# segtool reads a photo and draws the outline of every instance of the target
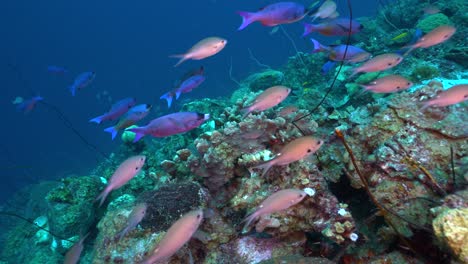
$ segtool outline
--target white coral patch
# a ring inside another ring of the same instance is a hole
[[[315,191],[313,188],[306,187],[308,188],[304,188],[304,190],[303,190],[306,194],[310,196],[314,196],[316,192]]]

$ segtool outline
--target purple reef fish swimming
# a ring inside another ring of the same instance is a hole
[[[78,75],[71,86],[69,88],[72,94],[72,96],[75,96],[77,90],[80,90],[85,87],[89,85],[94,79],[96,74],[94,74],[96,73],[91,71],[89,72],[84,72]]]
[[[242,23],[238,30],[242,30],[252,23],[256,21],[260,22],[265,26],[277,26],[277,25],[293,23],[302,19],[306,16],[308,12],[305,7],[301,4],[293,2],[280,2],[268,5],[262,8],[256,12],[249,12],[239,11],[238,13],[243,19]]]
[[[118,119],[118,118],[124,114],[132,107],[136,104],[136,99],[134,98],[126,98],[119,101],[112,105],[111,109],[106,113],[90,120],[90,122],[94,122],[98,124],[102,123],[104,121],[110,121]]]
[[[335,66],[336,62],[343,61],[347,63],[357,63],[362,62],[367,60],[371,57],[370,53],[358,47],[349,45],[348,46],[346,51],[346,45],[337,45],[327,46],[323,45],[316,40],[312,38],[310,39],[314,46],[313,53],[322,52],[328,52],[329,56],[328,57],[330,61],[327,62],[323,65],[321,70],[322,74],[326,74]],[[345,55],[345,50],[346,52],[346,58]]]
[[[331,20],[323,23],[317,24],[310,24],[304,23],[304,32],[302,36],[305,36],[313,32],[317,32],[323,35],[328,36],[345,36],[349,33],[354,34],[360,32],[364,27],[358,22],[354,20],[351,20],[351,31],[350,28],[350,22],[349,18],[336,18],[338,19]]]
[[[47,71],[54,74],[60,75],[67,74],[69,71],[63,67],[54,65],[51,65],[47,67]]]
[[[210,118],[210,114],[205,114],[193,112],[177,112],[160,117],[153,120],[147,125],[143,127],[131,128],[126,130],[136,133],[135,137],[134,142],[136,142],[146,135],[150,135],[154,137],[165,137],[177,134],[186,132],[195,128],[199,126],[208,119]]]
[[[176,101],[182,93],[187,93],[191,91],[196,88],[204,82],[205,78],[203,75],[199,74],[198,75],[194,75],[183,81],[178,88],[175,89],[166,93],[159,98],[167,100],[168,106],[168,108],[170,108],[174,97],[175,95]]]
[[[113,141],[119,131],[127,128],[135,124],[142,119],[147,116],[152,106],[148,104],[141,104],[131,108],[120,120],[116,125],[105,129],[104,131],[107,132],[111,133]]]
[[[29,112],[33,110],[38,102],[43,100],[43,97],[39,96],[35,96],[27,100],[25,100],[21,102],[17,105],[17,109],[18,111],[22,111],[24,114],[28,114]]]

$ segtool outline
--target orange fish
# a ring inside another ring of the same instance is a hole
[[[287,98],[287,97],[291,91],[291,89],[287,87],[283,86],[274,86],[267,89],[255,98],[253,104],[241,110],[243,117],[247,116],[250,112],[263,111],[273,107],[277,105]]]
[[[281,190],[271,195],[260,204],[255,211],[247,216],[242,222],[246,222],[243,229],[245,231],[247,231],[247,227],[260,216],[284,210],[300,202],[305,198],[307,194],[303,190],[295,189],[284,189],[286,190]]]
[[[405,54],[405,55],[409,54],[411,51],[417,48],[427,48],[441,43],[444,42],[449,39],[455,34],[456,30],[456,28],[452,26],[448,25],[443,25],[434,29],[426,34],[418,40],[415,44],[409,46],[408,45],[409,49]]]
[[[178,66],[183,62],[189,59],[200,60],[214,55],[221,51],[225,46],[227,44],[227,40],[219,37],[209,37],[202,40],[197,43],[190,49],[184,54],[172,55],[169,57],[181,58],[178,62],[174,67]]]
[[[183,216],[171,226],[157,246],[153,251],[151,255],[140,264],[164,263],[166,261],[184,245],[192,236],[197,230],[200,224],[203,219],[203,210],[200,209],[189,212]]]
[[[358,73],[363,72],[374,72],[386,70],[396,66],[397,65],[404,59],[401,55],[394,53],[385,53],[387,54],[382,54],[374,57],[364,63],[360,66],[354,69],[352,75],[349,77],[351,77]]]
[[[382,77],[375,80],[369,83],[364,85],[359,85],[365,89],[364,91],[370,91],[374,93],[391,93],[404,90],[407,89],[413,85],[410,81],[403,77],[399,75],[389,75]]]
[[[452,105],[468,100],[468,84],[462,84],[460,85],[456,85],[448,89],[443,91],[436,96],[436,97],[425,102],[423,107],[420,109],[422,110],[428,107],[442,107]]]
[[[291,105],[289,106],[288,106],[281,108],[279,112],[278,111],[278,116],[284,117],[296,112],[299,110],[296,106],[292,105]]]
[[[278,154],[276,154],[274,158],[266,162],[248,169],[262,169],[262,176],[264,176],[272,166],[281,165],[287,165],[291,163],[302,159],[316,152],[320,148],[323,143],[323,141],[319,139],[316,139],[310,136],[305,136],[294,140],[285,145]]]

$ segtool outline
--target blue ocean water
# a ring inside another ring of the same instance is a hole
[[[39,104],[28,116],[18,112],[12,102],[16,96],[27,98],[37,94],[44,97],[46,102],[56,106],[79,134],[105,154],[109,154],[119,146],[120,140],[111,141],[109,134],[102,131],[103,127],[88,122],[88,120],[107,111],[112,102],[130,96],[136,97],[138,103],[148,103],[155,106],[146,121],[169,112],[166,103],[158,98],[186,71],[204,64],[206,71],[207,80],[200,88],[185,96],[185,100],[208,97],[229,96],[236,87],[228,74],[232,62],[232,76],[240,80],[261,69],[250,57],[248,50],[261,62],[274,68],[285,64],[288,57],[296,53],[289,39],[280,30],[274,34],[270,34],[271,29],[256,23],[241,32],[236,31],[242,19],[235,12],[239,10],[254,11],[272,1],[236,1],[214,0],[192,1],[29,1],[5,1],[0,10],[0,33],[2,37],[0,44],[0,82],[3,86],[0,107],[3,119],[0,147],[0,166],[2,173],[1,202],[23,186],[41,181],[57,179],[71,174],[86,175],[102,158],[97,152],[90,149],[64,122],[58,113]],[[189,61],[176,68],[172,66],[178,61],[167,56],[171,54],[183,53],[199,40],[214,35],[228,39],[227,47],[219,54],[203,61]],[[96,71],[96,80],[72,98],[67,88],[78,74],[85,71]],[[295,42],[298,50],[306,52],[312,48],[308,39],[300,37],[303,29],[301,23],[283,26]],[[364,1],[352,1],[354,17],[371,16],[377,12],[377,1],[368,0]],[[51,75],[46,68],[50,65],[62,66],[70,70],[66,76]],[[346,1],[337,1],[340,14],[347,17]],[[297,1],[309,6],[311,1]],[[176,104],[170,111],[176,111],[180,105]]]

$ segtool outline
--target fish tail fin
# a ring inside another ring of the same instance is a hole
[[[117,237],[117,241],[120,241],[124,236],[125,238],[125,236],[128,232],[128,227],[125,227],[123,230],[116,235]]]
[[[254,221],[258,218],[258,211],[254,211],[253,213],[247,215],[241,223],[245,223],[243,228],[242,229],[242,233],[247,233],[249,231],[249,227],[252,223]]]
[[[167,101],[168,107],[169,109],[171,106],[173,97],[173,93],[172,92],[168,92],[166,93],[159,98],[161,99],[165,99]]]
[[[273,165],[272,162],[268,161],[266,162],[265,162],[256,166],[249,168],[249,171],[252,172],[252,169],[258,169],[262,171],[262,173],[261,177],[264,177],[269,170],[272,166]]]
[[[99,116],[89,120],[89,122],[94,122],[98,124],[102,124],[100,123],[104,120],[102,120],[105,115],[100,115],[102,116]]]
[[[111,133],[112,139],[113,140],[114,140],[118,132],[118,130],[114,127],[116,126],[114,126],[104,129],[105,132]]]
[[[145,128],[143,127],[137,127],[139,128],[134,128],[126,129],[126,131],[130,131],[134,133],[135,133],[135,137],[133,141],[133,143],[137,142],[138,141],[143,137],[145,136]]]
[[[180,65],[180,64],[189,59],[189,57],[185,54],[174,54],[176,55],[171,55],[168,57],[175,58],[180,58],[180,60],[173,66],[176,67]]]
[[[314,47],[312,51],[312,53],[316,53],[328,50],[328,47],[325,46],[320,43],[320,42],[313,38],[310,38],[311,42],[313,43]]]
[[[242,23],[238,29],[238,31],[242,30],[248,26],[250,24],[255,21],[253,18],[255,13],[240,11],[236,12],[242,17]]]
[[[177,90],[179,91],[176,91],[175,96],[176,96],[176,100],[179,99],[180,95],[181,95],[181,91]]]
[[[242,116],[242,118],[244,118],[252,112],[253,111],[249,108],[251,107],[248,107],[241,109],[240,112]]]
[[[76,86],[75,85],[71,85],[70,87],[69,85],[69,89],[73,97],[74,95],[75,97],[76,91]]]
[[[95,201],[99,201],[99,207],[101,207],[109,193],[110,193],[111,190],[109,186],[110,185],[106,186],[104,190],[96,197]]]
[[[369,86],[362,84],[357,84],[362,88],[363,88],[357,95],[356,93],[356,97],[359,97],[369,92],[370,90]]]
[[[302,35],[302,37],[304,37],[309,34],[315,31],[316,26],[312,24],[306,23],[304,23],[304,31]]]
[[[360,72],[359,68],[355,68],[354,70],[353,68],[351,75],[347,78],[352,78],[353,77]]]

